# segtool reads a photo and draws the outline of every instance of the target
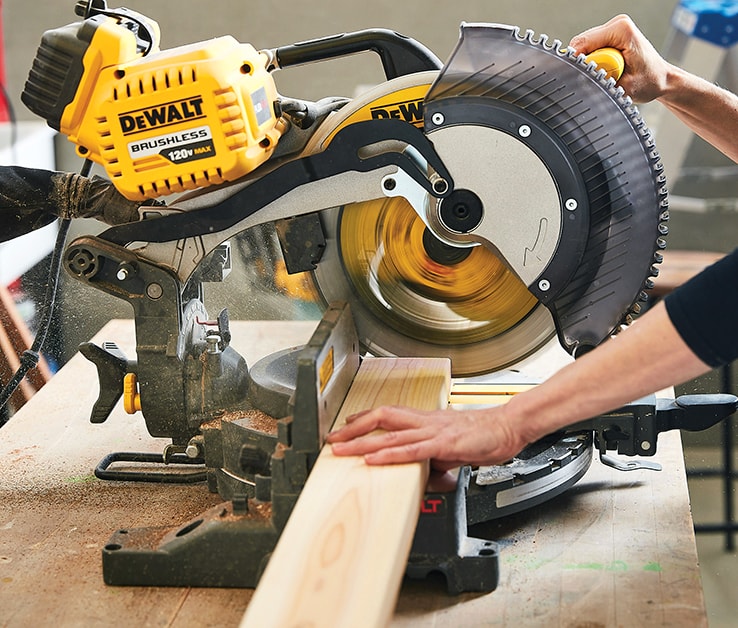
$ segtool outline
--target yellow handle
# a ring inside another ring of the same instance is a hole
[[[585,57],[588,62],[594,62],[598,68],[605,71],[607,78],[612,78],[616,81],[619,80],[625,68],[624,60],[621,52],[614,48],[606,47],[595,50]]]
[[[123,397],[124,410],[129,414],[133,414],[141,409],[140,394],[138,393],[137,378],[134,373],[128,373],[124,376]]]

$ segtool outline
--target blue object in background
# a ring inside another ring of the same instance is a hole
[[[733,46],[738,40],[738,1],[722,0],[681,0],[672,15],[672,26],[688,36],[698,38],[725,48]]]

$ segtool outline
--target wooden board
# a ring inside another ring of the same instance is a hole
[[[247,610],[241,628],[259,628],[310,625],[325,628],[347,626],[384,626],[388,623],[395,605],[411,544],[428,475],[428,463],[379,466],[367,466],[361,457],[336,457],[329,447],[323,447]],[[450,362],[445,359],[370,358],[363,361],[337,419],[335,429],[345,424],[346,417],[361,410],[382,405],[405,405],[428,410],[446,407],[450,383]]]
[[[457,383],[452,385],[449,397],[449,403],[453,405],[475,405],[479,406],[492,405],[498,405],[506,403],[515,395],[535,387],[536,384],[479,383]]]

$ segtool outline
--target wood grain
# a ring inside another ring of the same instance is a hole
[[[305,626],[382,626],[387,625],[394,609],[411,544],[428,475],[428,463],[369,467],[361,457],[335,457],[329,447],[324,447],[312,471],[241,623],[242,628]],[[446,408],[450,383],[450,364],[444,359],[371,358],[364,360],[336,421],[336,428],[344,423],[347,416],[364,409],[389,404],[412,406],[421,409]]]

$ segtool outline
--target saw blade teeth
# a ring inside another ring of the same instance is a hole
[[[570,51],[570,55],[569,58],[573,60],[576,64],[582,66],[587,67],[590,63],[587,59],[585,54],[581,53],[577,53],[576,51]]]
[[[554,40],[550,45],[549,43],[549,36],[546,34],[541,34],[538,41],[538,44],[545,49],[552,50],[556,49],[557,41],[558,40]],[[560,48],[560,41],[559,46]]]
[[[653,261],[657,264],[661,263],[662,257],[658,251],[667,247],[665,237],[668,233],[666,222],[668,218],[668,193],[664,171],[660,156],[656,148],[652,132],[641,115],[638,108],[615,79],[608,77],[606,71],[598,67],[596,63],[588,60],[586,55],[563,46],[559,40],[554,40],[551,46],[548,35],[541,35],[537,40],[532,30],[526,30],[523,37],[519,29],[515,31],[517,38],[548,51],[553,50],[561,57],[584,73],[601,87],[620,107],[629,120],[633,128],[640,138],[645,153],[650,160],[654,182],[659,196],[660,219],[656,227],[657,231],[654,244]],[[628,326],[641,309],[637,302],[642,294],[648,294],[643,292],[635,297],[634,301],[624,314],[623,323]],[[658,268],[653,264],[643,281],[643,288],[648,289],[650,278],[658,275]]]
[[[537,44],[535,32],[531,29],[526,29],[525,36],[524,34],[523,40],[527,41],[531,44],[535,45]]]

